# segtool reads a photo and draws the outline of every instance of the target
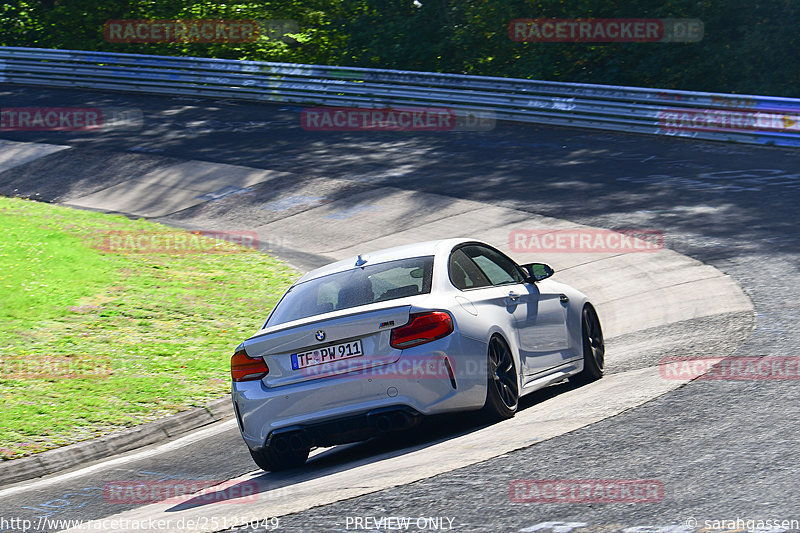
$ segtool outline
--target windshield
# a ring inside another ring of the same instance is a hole
[[[293,286],[277,305],[264,327],[272,326],[320,314],[404,297],[430,293],[433,267],[433,256],[426,256],[392,261],[353,269],[310,280]]]

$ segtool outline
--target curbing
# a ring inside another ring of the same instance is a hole
[[[106,458],[153,444],[161,442],[176,436],[213,423],[234,417],[230,394],[222,398],[209,402],[205,406],[194,408],[128,429],[115,432],[108,435],[49,450],[30,456],[12,460],[7,460],[0,463],[0,484],[4,485],[24,481],[69,469],[88,462]]]

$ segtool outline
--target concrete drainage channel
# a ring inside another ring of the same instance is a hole
[[[332,178],[304,180],[289,173],[130,154],[97,154],[59,147],[5,142],[0,147],[1,184],[16,191],[0,190],[4,194],[29,195],[67,205],[144,217],[177,227],[223,231],[256,231],[261,243],[303,270],[374,249],[431,239],[468,235],[492,243],[522,262],[544,260],[556,268],[556,279],[577,286],[595,300],[606,334],[608,375],[598,382],[559,394],[521,411],[511,420],[399,455],[385,454],[357,463],[351,468],[270,491],[268,481],[251,473],[234,480],[260,483],[262,492],[257,502],[214,502],[214,514],[235,516],[242,519],[281,515],[407,483],[479,462],[591,424],[642,404],[686,383],[660,376],[658,361],[666,355],[702,355],[707,344],[716,341],[715,355],[727,355],[746,339],[753,324],[753,305],[738,285],[719,270],[667,249],[649,253],[526,254],[510,250],[509,236],[513,230],[561,230],[587,227],[560,220],[472,201]],[[209,512],[206,506],[175,509],[173,505],[158,503],[122,513],[115,518],[196,518]],[[725,339],[726,354],[719,354],[719,339]],[[80,175],[81,169],[92,169],[91,177]]]

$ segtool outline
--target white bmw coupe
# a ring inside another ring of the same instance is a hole
[[[425,415],[468,410],[482,410],[489,418],[500,419],[514,417],[520,396],[566,379],[588,381],[602,377],[604,364],[604,340],[597,312],[584,293],[550,278],[555,271],[541,262],[520,266],[502,252],[483,242],[463,238],[419,243],[374,252],[337,262],[305,274],[288,289],[258,332],[238,346],[231,360],[232,398],[240,430],[256,464],[266,470],[279,470],[303,465],[311,448],[363,440],[388,431],[410,428]]]

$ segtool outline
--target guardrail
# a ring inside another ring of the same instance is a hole
[[[434,106],[469,112],[490,112],[498,119],[543,124],[782,146],[800,146],[800,99],[762,96],[704,93],[670,90],[405,71],[265,62],[26,48],[0,47],[0,82],[23,85],[81,88],[153,94],[177,95],[314,105],[372,108]]]

